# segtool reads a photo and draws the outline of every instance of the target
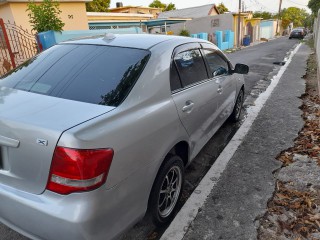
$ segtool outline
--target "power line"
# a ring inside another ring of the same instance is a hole
[[[250,3],[249,7],[253,7],[255,4],[260,6],[258,7],[265,10],[266,10],[270,11],[268,12],[276,13],[276,11],[266,6],[257,0],[247,0],[251,2],[251,5]],[[285,0],[296,5],[298,5],[304,7],[308,7],[308,6],[294,1],[292,0]]]
[[[270,7],[267,7],[261,3],[257,0],[249,0],[251,3],[259,5],[261,8],[262,9],[266,10],[264,11],[268,10],[270,12],[275,13],[275,11],[274,10],[269,8]]]
[[[307,5],[306,5],[292,1],[293,0],[286,0],[297,5],[304,6],[302,7],[307,7]]]

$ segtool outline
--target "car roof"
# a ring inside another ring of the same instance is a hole
[[[168,35],[152,34],[108,34],[104,35],[87,37],[69,40],[60,44],[82,44],[103,45],[114,46],[134,48],[145,49],[149,49],[158,44],[163,42],[170,41],[187,42],[185,43],[194,41],[194,39],[186,37]],[[198,38],[196,42],[208,42]]]

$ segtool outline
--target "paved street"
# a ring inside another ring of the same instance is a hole
[[[250,68],[249,74],[245,78],[246,89],[246,93],[250,92],[255,84],[261,79],[266,78],[270,72],[272,72],[275,65],[272,63],[282,61],[286,55],[286,53],[296,45],[299,41],[294,39],[290,40],[286,37],[283,37],[278,39],[273,40],[250,47],[244,49],[240,51],[235,52],[228,55],[233,64],[240,63],[247,64]]]
[[[298,42],[298,40],[288,40],[288,38],[280,38],[275,40],[250,47],[244,49],[227,55],[234,64],[237,63],[243,63],[249,65],[250,69],[250,73],[245,78],[247,100],[248,99],[252,98],[252,90],[254,96],[257,92],[254,88],[259,82],[261,79],[267,83],[270,78],[278,72],[279,66],[272,64],[275,62],[281,62],[287,56],[287,52],[291,50]],[[205,147],[187,170],[185,190],[183,194],[183,200],[185,201],[192,192],[223,149],[239,127],[239,125],[231,125],[230,123],[226,123],[218,132],[215,136]],[[157,229],[150,223],[148,216],[135,226],[125,235],[121,237],[122,240],[131,239],[158,239],[165,229]],[[0,224],[0,235],[1,240],[25,240],[28,239],[8,229],[8,228]],[[244,183],[241,179],[236,178],[237,175],[230,172],[228,175],[227,173],[221,182],[221,186],[217,186],[217,191],[223,192],[228,182],[233,180],[235,189],[237,183]],[[189,232],[190,236],[189,239],[195,239],[196,233]],[[260,174],[253,171],[251,171],[246,174]],[[256,191],[260,191],[262,190],[257,187]],[[274,114],[273,112],[265,113],[266,114]],[[229,201],[226,197],[223,201]],[[281,97],[281,93],[279,93],[278,97]],[[217,219],[222,218],[217,215]],[[183,202],[179,204],[182,206]]]

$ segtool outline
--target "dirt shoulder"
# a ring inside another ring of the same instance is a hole
[[[293,239],[297,240],[312,239],[320,239],[320,140],[320,100],[317,89],[317,70],[316,55],[311,53],[308,63],[307,73],[305,77],[306,85],[306,93],[300,98],[304,101],[301,107],[305,124],[294,144],[295,146],[283,152],[276,158],[284,164],[275,174],[277,180],[275,192],[272,199],[269,200],[267,212],[260,221],[260,226],[258,230],[258,239],[263,240],[280,240]]]

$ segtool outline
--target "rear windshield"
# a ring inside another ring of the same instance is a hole
[[[150,56],[150,52],[146,50],[128,48],[93,45],[76,45],[66,44],[54,46],[26,62],[0,79],[0,86],[12,88],[56,97],[90,103],[112,106],[118,106],[126,97],[139,77]]]

